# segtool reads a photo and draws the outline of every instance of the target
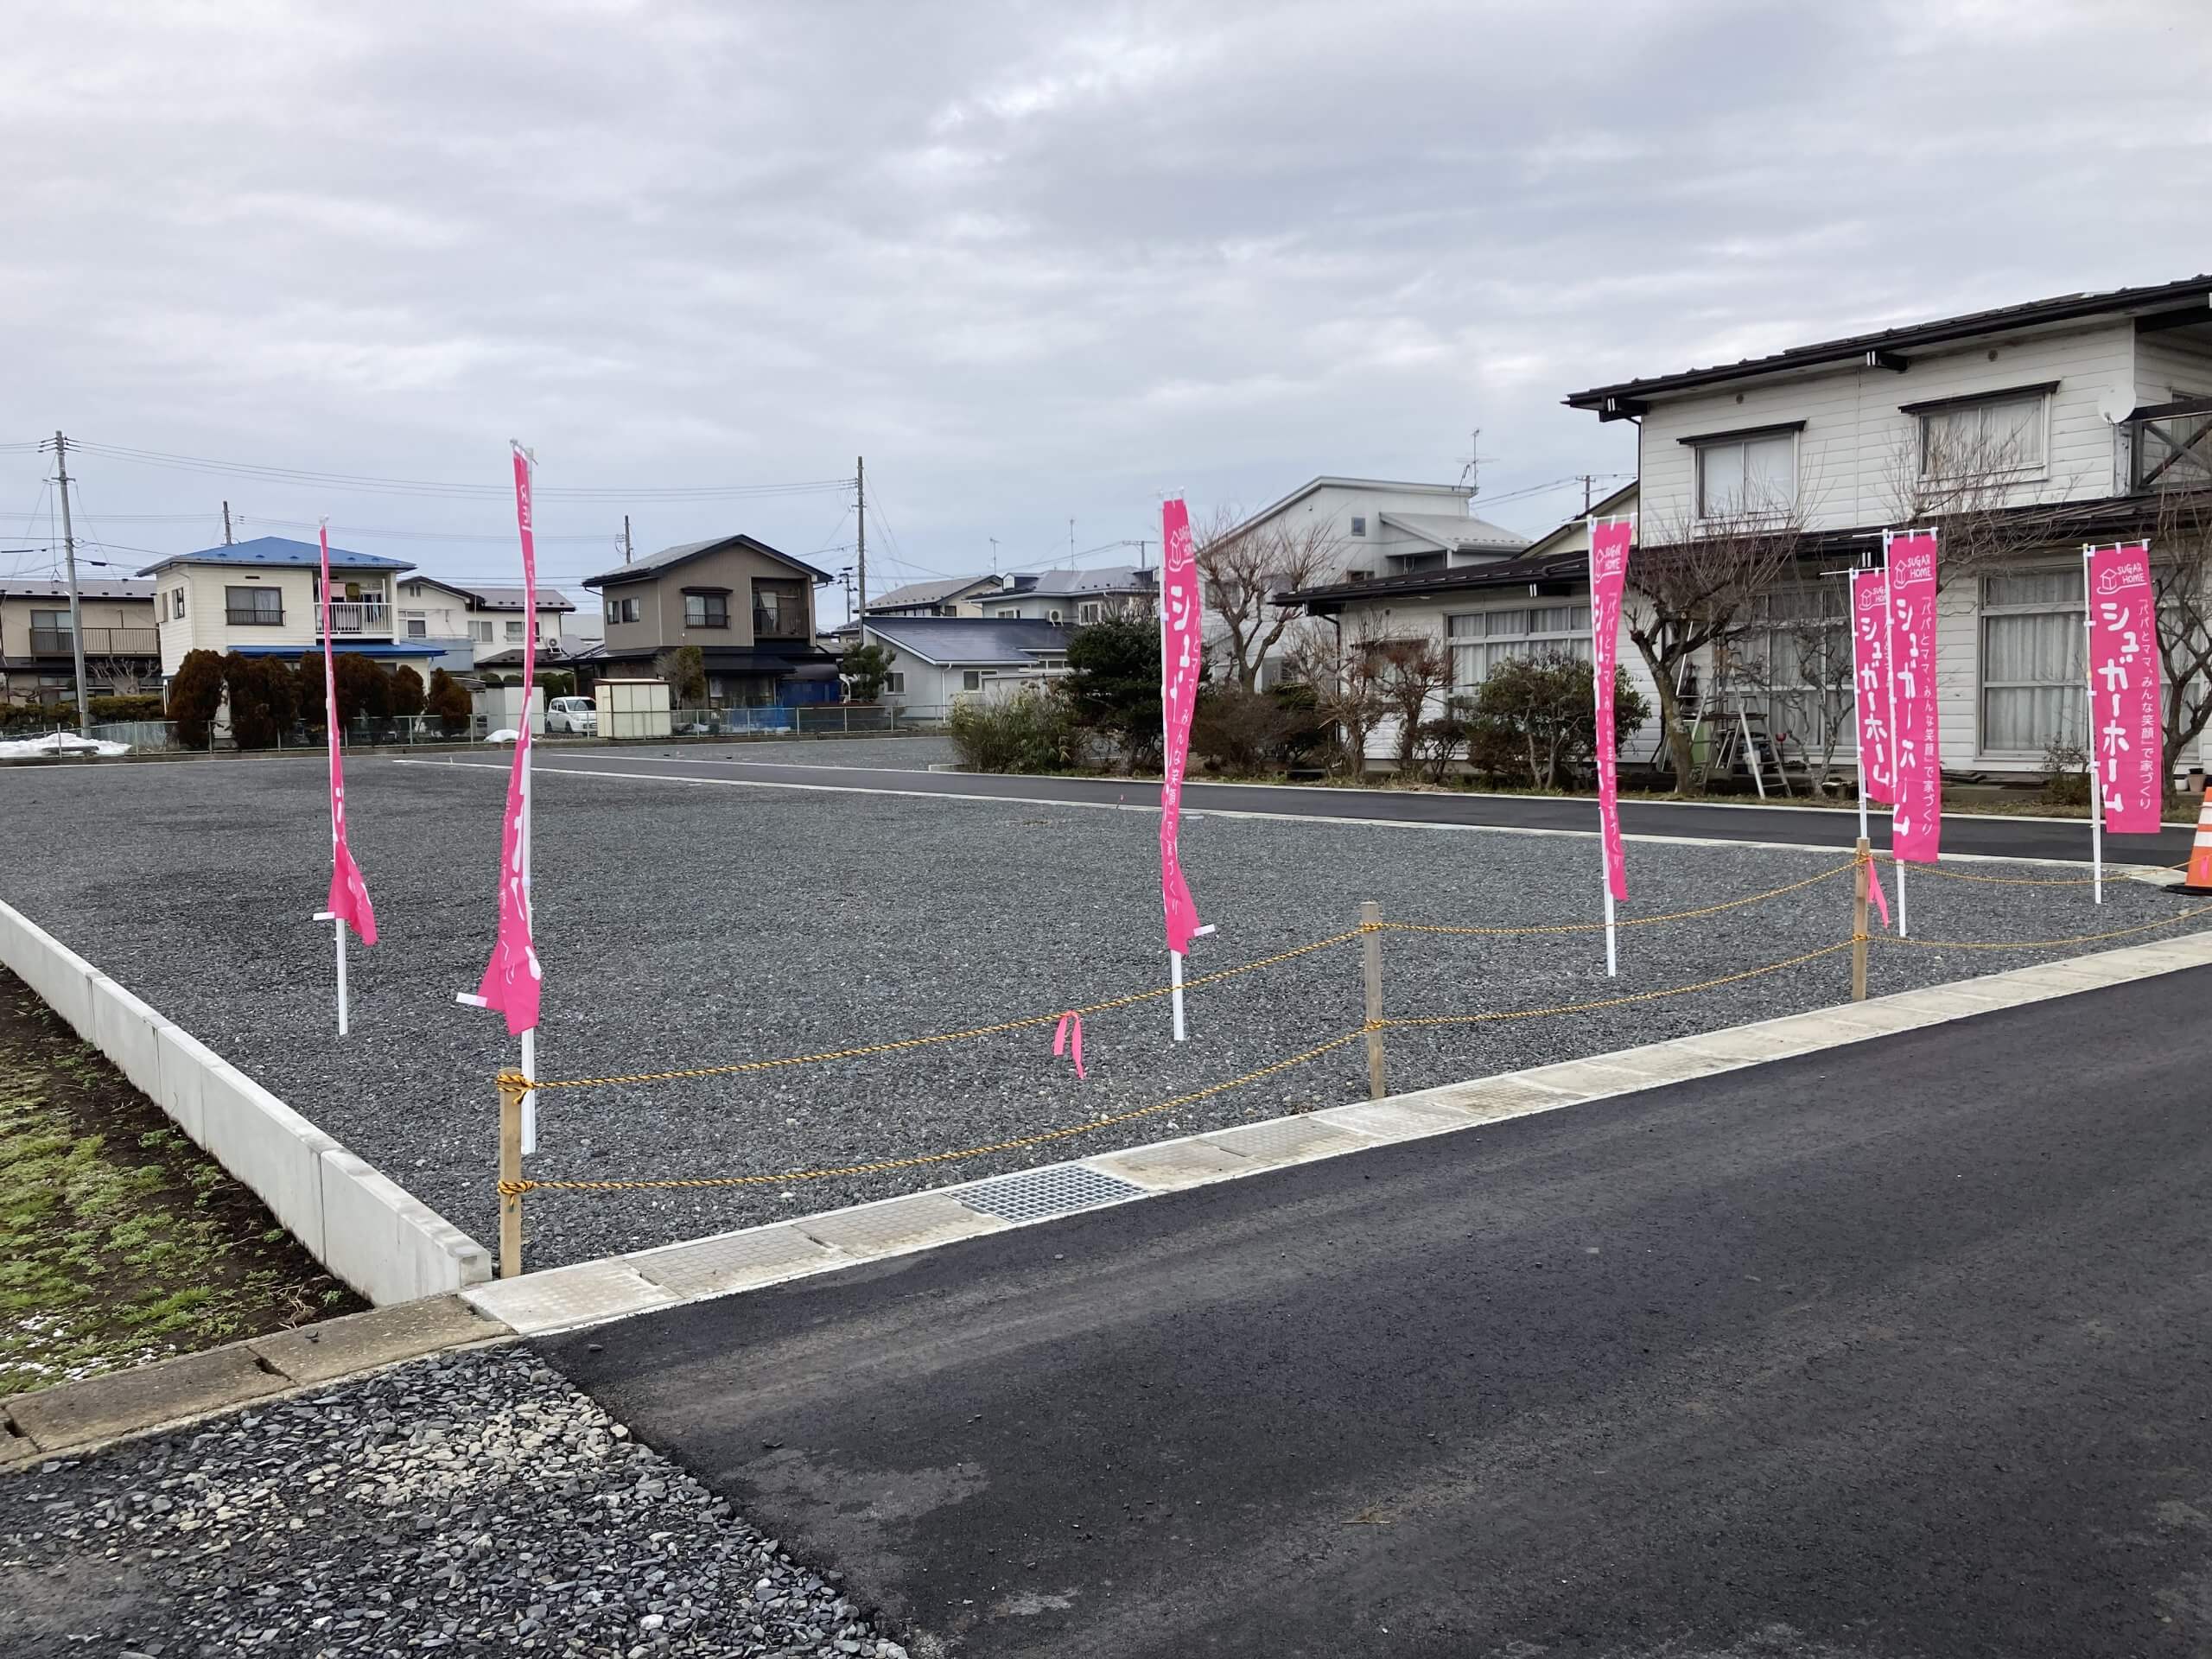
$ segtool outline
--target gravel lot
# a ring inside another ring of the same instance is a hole
[[[711,1659],[767,1655],[905,1659],[904,1647],[876,1633],[838,1586],[802,1567],[523,1349],[431,1359],[186,1431],[15,1473],[0,1484],[0,1650],[17,1659],[92,1653],[177,1659],[197,1655],[381,1656],[409,1651]]]
[[[950,763],[958,758],[950,739],[930,734],[910,737],[749,741],[728,743],[694,741],[662,747],[627,744],[595,752],[626,758],[677,758],[697,762],[721,761],[744,763],[924,770],[933,763]],[[594,750],[580,746],[569,753],[588,753]],[[540,760],[545,760],[550,750],[540,749]]]
[[[549,1077],[670,1069],[816,1052],[1047,1012],[1155,985],[1163,976],[1150,813],[730,786],[709,766],[670,766],[682,781],[575,776],[589,756],[545,754],[538,782],[537,916],[548,981],[540,1069]],[[515,1055],[495,1016],[454,1005],[489,950],[503,772],[491,756],[476,766],[360,759],[349,768],[353,843],[377,902],[385,942],[354,957],[354,1035],[332,1037],[329,931],[308,922],[327,878],[327,810],[319,763],[280,761],[0,772],[0,893],[480,1238],[493,1237],[494,1071]],[[1192,1042],[1170,1045],[1163,1001],[1089,1020],[1086,1084],[1050,1053],[1050,1027],[891,1055],[704,1081],[547,1093],[532,1176],[556,1179],[782,1173],[967,1147],[1144,1107],[1236,1076],[1358,1026],[1358,955],[1344,945],[1191,995]],[[1392,918],[1474,925],[1541,924],[1592,915],[1597,882],[1592,840],[1350,823],[1255,822],[1211,814],[1188,823],[1185,857],[1203,914],[1223,931],[1199,944],[1194,972],[1236,964],[1348,928],[1370,897]],[[1841,880],[1717,917],[1626,931],[1620,980],[1606,982],[1597,937],[1386,937],[1387,1002],[1393,1015],[1536,1008],[1692,983],[1816,950],[1848,932],[1848,886]],[[529,1205],[531,1263],[543,1267],[1364,1095],[1357,1044],[1249,1087],[1024,1152],[879,1174],[721,1190],[536,1196]],[[1712,992],[1560,1017],[1389,1033],[1392,1087],[1420,1087],[1834,1003],[1848,995],[1847,952]],[[1914,931],[1932,939],[2034,939],[2103,931],[2175,915],[2186,901],[2122,880],[2094,911],[2086,888],[1993,886],[1913,877]],[[1631,842],[1631,918],[1738,898],[1834,867],[1832,854]],[[2021,965],[2037,955],[1895,949],[1875,956],[1878,991]],[[861,744],[791,746],[841,756]]]

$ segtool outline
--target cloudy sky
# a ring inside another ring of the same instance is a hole
[[[511,515],[497,493],[511,434],[537,448],[550,574],[570,582],[613,561],[626,507],[640,547],[742,529],[833,569],[850,561],[852,458],[868,456],[872,587],[934,573],[1048,562],[1116,562],[1116,541],[1156,536],[1159,493],[1255,506],[1322,471],[1452,481],[1481,429],[1480,512],[1533,534],[1580,504],[1570,475],[1632,467],[1630,436],[1558,407],[1566,391],[1878,325],[2212,269],[2212,8],[2201,0],[1776,0],[1105,5],[592,3],[327,6],[187,0],[164,6],[68,4],[21,20],[0,62],[1,545],[50,544],[49,461],[15,447],[62,428],[85,443],[80,526],[118,566],[218,540],[225,497],[249,535],[332,518],[340,541],[461,577],[512,573]],[[251,467],[494,487],[482,494],[302,482]],[[101,448],[210,459],[232,472],[133,460]]]

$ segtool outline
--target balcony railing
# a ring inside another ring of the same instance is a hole
[[[2192,397],[2145,410],[2128,423],[2133,461],[2131,483],[2135,490],[2188,490],[2212,488],[2212,397]]]
[[[332,636],[369,633],[389,634],[391,631],[391,608],[387,602],[379,601],[333,601],[329,607],[329,631]]]
[[[753,632],[756,639],[803,639],[809,637],[804,612],[789,612],[755,607],[753,613]]]
[[[156,657],[160,652],[156,629],[92,626],[84,629],[84,647],[87,657]],[[35,656],[68,656],[73,654],[72,634],[68,629],[32,629],[31,633],[31,653]]]

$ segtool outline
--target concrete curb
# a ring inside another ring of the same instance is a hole
[[[22,979],[83,1039],[105,1055],[195,1142],[257,1195],[323,1266],[374,1304],[384,1306],[481,1283],[491,1276],[491,1259],[486,1249],[324,1133],[264,1088],[6,904],[0,904],[0,962]]]
[[[81,1454],[124,1439],[171,1429],[206,1417],[444,1351],[512,1339],[515,1332],[473,1309],[457,1295],[449,1294],[300,1327],[0,1401],[0,1471]]]
[[[967,1237],[1412,1139],[1444,1134],[1945,1023],[2049,998],[2212,964],[2212,931],[2204,931],[1596,1056],[1131,1147],[842,1210],[486,1283],[461,1293],[474,1307],[527,1337],[575,1328],[938,1247]]]

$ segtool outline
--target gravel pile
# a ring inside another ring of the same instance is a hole
[[[427,1651],[673,1659],[773,1655],[827,1659],[906,1659],[828,1578],[810,1572],[529,1354],[514,1349],[428,1359],[319,1395],[249,1411],[194,1431],[120,1446],[84,1460],[50,1463],[0,1480],[0,1650],[12,1656],[135,1653],[159,1659],[213,1655],[381,1656]]]
[[[732,786],[714,763],[664,767],[677,782],[585,775],[592,758],[547,753],[537,780],[537,906],[547,981],[540,1071],[553,1077],[671,1069],[805,1053],[1052,1012],[1161,983],[1155,818],[1148,812]],[[481,1240],[494,1237],[495,1071],[516,1055],[497,1018],[453,1002],[480,977],[492,938],[504,762],[485,756],[476,766],[362,759],[349,768],[351,828],[385,937],[353,957],[353,1035],[332,1036],[329,931],[309,923],[327,877],[327,810],[320,765],[267,762],[0,772],[0,893]],[[546,1093],[535,1178],[588,1179],[787,1173],[942,1151],[1092,1123],[1223,1083],[1357,1027],[1363,1015],[1357,949],[1344,945],[1191,995],[1191,1042],[1170,1043],[1163,1001],[1086,1021],[1087,1083],[1051,1054],[1051,1026],[968,1042],[702,1082]],[[1186,824],[1185,859],[1203,915],[1222,929],[1193,955],[1197,975],[1349,929],[1370,898],[1392,919],[1516,926],[1595,917],[1599,873],[1591,838],[1202,815]],[[1392,1015],[1526,1012],[1696,983],[1819,950],[1848,933],[1847,879],[1701,919],[1623,930],[1620,978],[1607,980],[1598,935],[1386,936],[1386,1007]],[[530,1262],[548,1266],[1365,1096],[1358,1043],[1262,1082],[1017,1152],[868,1175],[717,1189],[533,1196],[528,1206]],[[1414,1089],[1834,1004],[1848,997],[1847,952],[1706,992],[1551,1017],[1390,1032],[1390,1085]],[[2190,901],[2121,880],[2094,909],[2086,887],[2000,886],[1911,876],[1915,935],[1961,941],[2044,940],[2175,918]],[[1632,842],[1627,919],[1713,904],[1804,878],[1842,861],[1835,853]],[[1996,952],[1884,948],[1872,963],[1878,993],[1993,971],[2086,947]],[[2060,874],[1978,863],[1979,874]],[[793,746],[842,756],[861,744]]]

